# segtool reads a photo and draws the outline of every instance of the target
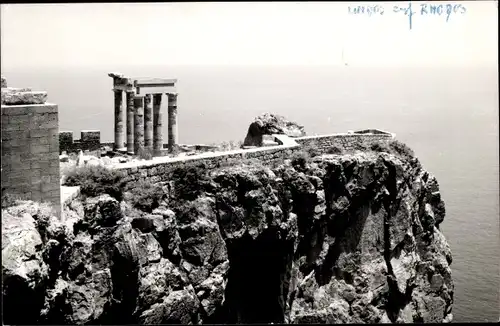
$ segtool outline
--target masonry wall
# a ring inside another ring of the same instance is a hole
[[[56,211],[60,213],[60,181],[58,125],[58,105],[45,103],[41,104],[1,105],[2,122],[1,137],[2,160],[1,167],[1,177],[2,191],[35,201],[47,201],[52,203]]]
[[[80,139],[75,140],[72,131],[63,131],[59,132],[59,151],[61,152],[66,151],[67,153],[74,152],[78,152],[79,150],[86,151],[86,150],[93,151],[100,149],[105,144],[101,144],[100,135],[100,130],[82,130],[80,135]]]
[[[213,169],[228,166],[233,166],[240,163],[245,159],[257,159],[264,164],[271,164],[275,162],[281,162],[285,159],[290,157],[293,153],[299,150],[301,146],[280,146],[246,150],[240,150],[218,153],[210,155],[199,155],[172,160],[163,163],[149,162],[142,164],[129,164],[133,166],[124,165],[117,168],[127,173],[127,182],[141,179],[148,178],[153,182],[168,181],[170,180],[173,172],[178,168],[201,167],[199,168]]]
[[[364,146],[369,146],[373,143],[392,139],[393,137],[390,133],[382,134],[358,134],[354,133],[350,134],[344,133],[346,134],[338,134],[315,136],[309,136],[294,138],[297,143],[303,146],[308,146],[313,147],[322,152],[327,152],[330,148],[335,147],[344,150],[353,150],[362,148]]]
[[[210,154],[203,154],[173,159],[163,162],[150,161],[125,163],[116,168],[126,173],[128,182],[146,178],[148,178],[153,182],[160,182],[169,181],[173,172],[178,168],[200,167],[210,169],[234,165],[240,163],[244,159],[257,159],[265,165],[278,164],[291,157],[295,152],[299,152],[303,150],[305,146],[314,146],[322,153],[327,153],[332,146],[336,146],[344,150],[356,150],[360,145],[369,146],[374,143],[382,141],[388,141],[394,137],[390,134],[334,134],[334,135],[299,137],[301,138],[290,138],[283,135],[276,135],[276,140],[281,146],[261,147],[253,149],[239,150]]]

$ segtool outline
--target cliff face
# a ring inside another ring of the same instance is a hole
[[[309,323],[446,322],[452,319],[453,287],[450,266],[452,260],[450,249],[438,227],[445,214],[436,179],[423,170],[418,160],[385,153],[360,153],[348,155],[327,155],[294,165],[288,164],[272,169],[255,166],[242,166],[213,172],[191,192],[173,182],[164,185],[166,196],[162,205],[151,213],[141,212],[106,195],[72,202],[63,223],[42,216],[35,204],[5,209],[2,215],[2,261],[4,285],[4,322],[8,324],[31,323],[77,324],[84,323],[245,323],[262,322]]]

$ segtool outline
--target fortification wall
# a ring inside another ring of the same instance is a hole
[[[100,130],[82,130],[81,132],[80,139],[74,139],[72,131],[63,131],[59,132],[59,149],[62,154],[63,151],[70,152],[76,152],[80,150],[84,151],[88,150],[90,151],[94,151],[99,149],[103,146],[108,144],[101,144],[100,135]]]
[[[238,150],[216,153],[209,153],[179,158],[162,158],[156,161],[134,162],[122,164],[116,168],[126,173],[127,177],[127,181],[131,181],[148,178],[153,182],[167,181],[171,179],[172,173],[178,168],[182,168],[197,167],[209,169],[236,165],[246,159],[258,159],[261,163],[265,165],[283,161],[284,159],[289,158],[292,154],[300,149],[300,145],[297,144],[293,145],[288,145],[242,150]]]
[[[319,151],[325,153],[334,146],[342,150],[353,150],[362,148],[364,146],[369,146],[375,142],[386,141],[393,139],[394,135],[387,133],[379,133],[373,134],[363,133],[359,134],[355,133],[341,133],[337,134],[316,136],[309,136],[294,138],[297,143],[303,146],[315,147]]]
[[[60,213],[60,179],[58,125],[58,105],[45,103],[43,104],[22,104],[12,105],[2,104],[1,108],[2,120],[2,128],[1,132],[2,140],[1,146],[2,150],[1,177],[2,190],[9,194],[36,201],[46,201],[52,203],[56,211]]]
[[[294,153],[302,151],[307,146],[313,146],[318,149],[321,153],[327,153],[332,146],[336,146],[344,150],[352,150],[357,149],[360,144],[367,146],[376,142],[389,140],[393,138],[393,134],[338,134],[318,136],[311,136],[296,138],[290,138],[284,135],[275,135],[275,141],[281,145],[275,146],[254,148],[215,153],[205,153],[188,157],[174,158],[161,158],[151,161],[132,162],[119,165],[115,168],[127,173],[127,181],[135,181],[141,179],[149,178],[153,182],[162,182],[170,180],[173,172],[178,168],[182,168],[197,167],[211,169],[222,167],[235,165],[246,159],[257,159],[264,165],[278,164],[291,157]]]

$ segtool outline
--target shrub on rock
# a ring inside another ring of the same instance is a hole
[[[75,167],[68,171],[64,185],[69,186],[80,186],[80,191],[83,196],[94,197],[104,194],[108,194],[119,201],[123,200],[123,195],[124,185],[125,185],[123,172],[102,166],[83,166],[81,167]]]

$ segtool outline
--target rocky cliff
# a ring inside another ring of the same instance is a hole
[[[134,209],[126,200],[120,202],[108,195],[74,200],[65,210],[63,223],[49,216],[39,204],[28,202],[2,210],[2,249],[4,320],[5,324],[48,323],[54,324],[213,323],[339,323],[446,322],[452,320],[453,284],[449,265],[452,261],[450,249],[438,226],[446,215],[436,179],[424,170],[416,158],[385,153],[359,152],[342,155],[325,155],[306,160],[295,160],[271,169],[256,165],[240,166],[212,171],[200,180],[166,183],[163,187],[165,194],[160,206],[149,212]]]

